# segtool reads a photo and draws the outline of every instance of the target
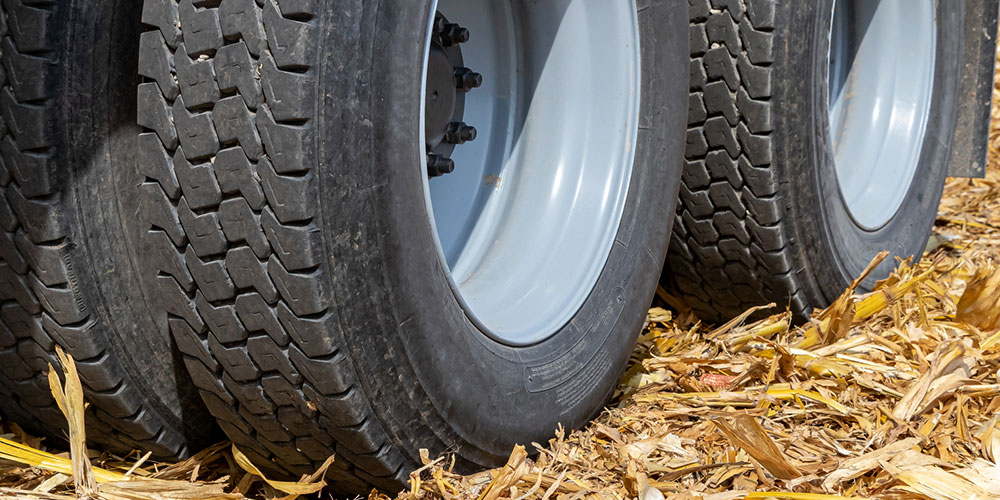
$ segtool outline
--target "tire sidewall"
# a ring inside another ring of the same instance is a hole
[[[339,172],[333,164],[321,173],[322,201],[335,200],[323,212],[328,228],[324,232],[333,260],[335,288],[344,330],[360,380],[378,414],[398,443],[415,459],[420,446],[439,452],[452,447],[467,461],[488,466],[502,462],[512,444],[546,440],[560,423],[569,428],[580,426],[603,406],[614,388],[632,350],[663,263],[680,174],[686,111],[687,74],[673,69],[687,67],[686,5],[671,1],[654,2],[639,14],[642,50],[642,93],[637,153],[621,223],[607,263],[585,303],[568,324],[546,340],[528,347],[513,347],[493,341],[472,323],[454,294],[436,250],[423,190],[420,158],[424,152],[417,135],[424,32],[431,2],[423,1],[418,7],[378,13],[372,54],[380,54],[363,78],[387,84],[377,87],[357,111],[369,117],[366,140],[343,145],[362,155],[367,151],[375,160],[370,168]],[[335,201],[346,185],[358,188],[346,197],[357,199],[363,210],[351,217],[337,217],[333,211],[348,205]],[[335,123],[352,123],[330,115]],[[360,271],[366,279],[351,278]]]
[[[805,289],[822,295],[811,297],[812,303],[828,303],[840,295],[848,284],[859,275],[879,252],[887,250],[890,254],[862,284],[862,289],[869,290],[896,267],[896,258],[920,258],[936,213],[947,171],[956,120],[962,41],[962,10],[936,3],[938,38],[933,97],[918,165],[905,198],[894,216],[884,225],[873,231],[860,228],[853,219],[845,203],[838,184],[830,140],[829,109],[827,93],[829,41],[833,0],[824,0],[812,9],[790,9],[786,12],[787,40],[781,45],[788,52],[775,57],[783,65],[775,76],[776,101],[787,109],[778,115],[776,167],[785,171],[779,177],[788,180],[789,205],[799,248],[800,261],[816,285]],[[805,30],[791,29],[792,26],[807,26]]]

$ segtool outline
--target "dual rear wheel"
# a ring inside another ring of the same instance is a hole
[[[753,306],[774,303],[804,321],[815,307],[823,307],[838,297],[880,251],[888,250],[890,255],[861,285],[868,290],[893,269],[897,258],[920,257],[927,241],[948,170],[957,119],[965,8],[940,2],[896,0],[825,0],[803,8],[793,2],[770,0],[720,2],[692,1],[692,87],[685,166],[664,285],[676,287],[700,317],[713,322],[725,321]]]
[[[337,454],[327,482],[344,492],[399,488],[419,461],[418,449],[456,453],[461,468],[501,464],[513,443],[544,441],[558,425],[579,427],[605,404],[629,356],[664,262],[679,189],[668,274],[705,318],[720,319],[763,301],[788,302],[799,316],[835,297],[872,255],[887,247],[899,256],[918,254],[940,192],[949,145],[925,137],[949,137],[954,125],[957,13],[931,3],[901,10],[901,2],[830,1],[809,9],[770,0],[700,2],[569,0],[545,2],[446,0],[407,2],[228,0],[67,1],[2,0],[3,40],[0,248],[0,410],[55,439],[63,432],[43,376],[57,344],[77,358],[88,399],[92,441],[124,453],[134,447],[175,459],[213,441],[220,430],[261,468],[292,477]],[[894,30],[895,14],[911,16],[912,31]],[[908,58],[882,56],[884,48],[914,51]]]

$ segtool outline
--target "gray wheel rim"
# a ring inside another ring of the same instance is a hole
[[[489,336],[509,345],[529,345],[546,339],[565,325],[582,306],[603,270],[620,224],[632,171],[637,132],[640,91],[640,64],[638,20],[634,1],[558,0],[539,2],[481,0],[434,0],[429,27],[436,10],[469,30],[471,37],[462,47],[465,65],[484,75],[482,86],[465,95],[464,121],[478,129],[478,139],[456,147],[451,156],[456,166],[452,173],[423,181],[426,199],[441,259],[455,294],[471,320]],[[425,130],[421,121],[420,140],[424,142]]]
[[[829,72],[829,123],[836,174],[841,194],[854,221],[865,230],[875,230],[885,225],[898,211],[912,183],[919,162],[932,99],[937,35],[933,0],[836,0],[830,39]]]

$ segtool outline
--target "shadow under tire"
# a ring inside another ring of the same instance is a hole
[[[140,10],[133,2],[4,0],[0,6],[0,50],[3,65],[0,75],[0,295],[0,411],[28,431],[61,443],[66,437],[66,421],[53,400],[47,378],[49,366],[60,366],[54,351],[58,346],[75,359],[88,407],[85,418],[88,441],[96,447],[124,455],[135,449],[161,459],[179,459],[210,443],[216,430],[172,347],[164,320],[158,325],[147,308],[136,264],[135,234],[123,224],[121,214],[136,210],[128,186],[134,186],[135,84]]]
[[[916,127],[912,170],[894,180],[900,187],[898,205],[884,204],[874,211],[858,206],[837,168],[845,128],[830,114],[838,87],[831,82],[831,40],[835,40],[834,0],[801,4],[770,0],[725,1],[691,0],[691,84],[686,159],[664,284],[674,284],[701,319],[719,324],[753,307],[773,302],[782,309],[788,306],[798,321],[805,320],[813,309],[827,306],[884,249],[890,255],[861,286],[868,290],[893,270],[897,258],[921,257],[934,219],[947,172],[956,121],[962,45],[963,9],[956,5],[928,2],[926,14],[934,20],[933,36],[937,44],[928,53],[928,79],[934,89],[921,105],[927,106],[922,137]],[[869,2],[841,0],[836,9],[874,6],[905,7],[906,2]],[[880,133],[855,127],[851,133]],[[859,185],[862,191],[878,183],[874,181]],[[859,94],[876,90],[862,87],[856,89]],[[859,105],[859,115],[872,110]],[[892,52],[897,60],[906,60],[899,52]]]
[[[502,464],[514,444],[546,440],[559,424],[579,427],[603,407],[625,366],[653,294],[666,251],[669,229],[663,222],[674,209],[683,145],[686,76],[687,40],[684,3],[654,0],[635,13],[642,50],[641,106],[636,110],[638,135],[625,207],[604,268],[578,313],[552,335],[532,345],[512,346],[488,336],[471,320],[452,287],[437,247],[426,195],[425,145],[420,137],[422,69],[433,2],[343,2],[224,0],[217,2],[145,0],[143,20],[156,47],[140,55],[140,67],[149,81],[139,87],[140,144],[171,168],[150,180],[160,190],[144,215],[157,218],[149,239],[159,246],[148,272],[157,278],[173,336],[197,387],[224,431],[256,465],[283,477],[308,472],[336,452],[327,480],[333,490],[360,494],[373,486],[397,491],[420,463],[419,450],[455,453],[461,470]]]

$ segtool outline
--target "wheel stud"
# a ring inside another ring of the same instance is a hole
[[[427,155],[427,163],[428,177],[435,177],[450,173],[454,171],[455,165],[452,159],[436,154],[431,153]]]
[[[455,74],[456,88],[463,92],[467,92],[474,88],[478,88],[482,85],[483,79],[482,75],[464,67],[455,68]]]
[[[470,38],[470,34],[468,29],[464,28],[457,24],[452,23],[444,25],[441,31],[442,45],[449,46],[468,42]]]
[[[463,144],[466,142],[475,140],[477,135],[477,130],[473,127],[468,125],[463,122],[451,122],[449,125],[444,137],[444,142],[452,144]]]

